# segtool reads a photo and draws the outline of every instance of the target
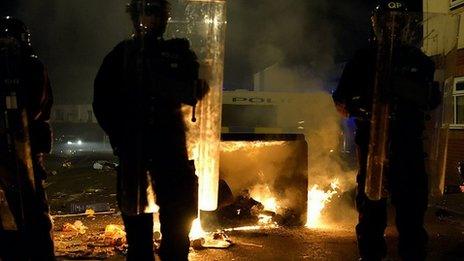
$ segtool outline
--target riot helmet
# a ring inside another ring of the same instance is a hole
[[[401,0],[380,0],[374,10],[371,17],[373,32],[377,38],[383,34],[384,36],[388,35],[395,41],[403,41],[407,38],[409,27],[411,24],[411,18],[409,14],[407,6],[405,2]]]
[[[129,13],[134,26],[135,32],[137,34],[152,34],[158,37],[162,35],[165,31],[170,14],[170,3],[166,0],[133,0],[127,4],[127,12]]]
[[[18,19],[14,18],[10,16],[8,16],[0,18],[0,38],[12,38],[19,42],[22,46],[26,46],[30,47],[31,45],[31,39],[29,30],[25,24],[21,21]]]
[[[405,13],[409,11],[405,2],[401,0],[380,0],[375,8],[372,15],[383,14],[390,12],[398,12]]]

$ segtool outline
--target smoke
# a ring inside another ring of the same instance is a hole
[[[228,0],[228,21],[225,68],[225,89],[252,89],[253,74],[277,63],[294,66],[303,65],[311,69],[314,74],[325,78],[333,64],[345,59],[367,38],[369,13],[374,1],[367,0],[335,1],[317,0],[313,1],[301,0],[279,0],[275,1],[263,0]],[[33,35],[33,44],[40,57],[48,66],[57,103],[89,103],[92,98],[93,79],[104,56],[115,44],[129,35],[131,31],[131,25],[124,9],[127,0],[115,0],[111,1],[95,0],[68,1],[64,0],[21,0],[17,1],[1,0],[2,14],[13,14],[24,20],[29,26]],[[174,6],[179,0],[171,0]]]
[[[253,80],[255,89],[259,91],[304,93],[305,100],[287,108],[288,112],[280,112],[289,117],[298,116],[304,127],[309,148],[308,169],[309,175],[308,182],[309,188],[316,184],[321,188],[328,187],[334,179],[339,179],[342,193],[347,193],[355,187],[355,172],[340,154],[343,121],[337,113],[331,98],[331,93],[340,75],[339,64],[347,60],[358,49],[365,44],[369,35],[369,24],[370,12],[376,1],[359,0],[349,1],[334,1],[318,0],[314,1],[286,0],[268,1],[264,0],[248,1],[234,0],[229,4],[228,45],[226,45],[226,58],[233,63],[226,63],[225,72],[226,88],[253,89]],[[339,201],[335,199],[337,208],[329,208],[335,213],[354,213],[354,202],[350,199]],[[230,13],[241,11],[240,17]],[[349,215],[349,221],[356,215]],[[286,154],[276,154],[277,158]],[[254,73],[260,73],[253,78]]]
[[[302,66],[295,66],[275,65],[262,72],[259,78],[261,90],[275,92],[282,100],[278,107],[278,122],[281,126],[272,126],[278,128],[299,127],[304,134],[309,148],[306,152],[293,150],[289,147],[275,145],[255,152],[256,148],[250,147],[249,152],[243,151],[236,153],[231,158],[221,155],[221,169],[235,174],[227,177],[227,181],[233,188],[251,188],[251,183],[260,184],[256,173],[262,172],[263,182],[273,187],[280,180],[279,176],[291,174],[293,169],[303,161],[295,155],[307,155],[307,181],[299,184],[305,184],[303,194],[294,183],[284,183],[288,191],[282,194],[280,200],[284,205],[290,202],[297,202],[304,205],[297,199],[308,197],[305,193],[315,185],[327,191],[333,181],[338,180],[339,184],[338,195],[333,197],[336,206],[328,209],[331,213],[325,213],[339,221],[345,221],[345,217],[350,225],[355,221],[354,202],[350,196],[350,191],[354,190],[356,172],[351,166],[353,162],[347,162],[342,155],[342,149],[341,145],[344,138],[342,129],[344,122],[336,110],[330,93],[324,85],[327,80],[314,73],[310,68]],[[272,122],[273,115],[260,114],[258,122]],[[340,213],[344,213],[344,217],[336,216]]]
[[[228,29],[226,51],[225,82],[228,89],[252,89],[252,74],[278,63],[285,66],[303,66],[311,70],[313,74],[321,78],[327,78],[330,74],[334,64],[344,61],[360,46],[366,42],[369,30],[369,11],[376,2],[367,0],[335,1],[317,0],[313,1],[301,0],[278,0],[274,1],[262,0],[247,1],[243,0],[228,1]]]
[[[245,142],[222,142],[220,162],[221,170],[221,178],[227,182],[235,196],[239,195],[242,190],[249,189],[253,198],[264,203],[274,200],[270,197],[274,197],[277,204],[280,208],[289,208],[303,214],[306,209],[307,180],[307,148],[304,141],[300,140],[298,141],[267,141]]]
[[[352,187],[355,174],[348,172],[338,154],[341,129],[340,125],[341,121],[335,110],[328,90],[333,89],[327,83],[338,76],[332,74],[335,65],[350,56],[366,39],[369,26],[369,10],[375,1],[361,0],[344,1],[308,0],[228,0],[228,25],[225,70],[225,89],[252,89],[253,74],[272,66],[270,71],[268,84],[263,84],[264,88],[271,91],[302,92],[311,93],[311,97],[302,105],[289,109],[288,115],[295,113],[301,113],[309,148],[309,183],[327,186],[333,178],[339,178],[342,186]],[[79,1],[57,0],[19,0],[14,9],[18,17],[24,20],[29,26],[33,35],[33,43],[39,55],[49,67],[56,103],[88,103],[92,100],[93,80],[104,56],[115,44],[128,36],[131,30],[129,20],[124,10],[125,0],[104,1],[100,0],[83,0]],[[240,160],[251,163],[270,162],[269,167],[263,166],[265,174],[274,177],[289,163],[276,160],[283,158],[291,158],[292,154],[291,150],[284,149],[280,151],[273,151],[257,158]],[[238,187],[245,186],[248,176],[241,176],[234,181]],[[236,172],[248,173],[245,168]]]
[[[308,190],[317,184],[320,189],[328,188],[333,180],[338,180],[340,185],[339,193],[347,193],[355,188],[355,182],[356,170],[349,166],[353,165],[342,156],[341,145],[344,138],[343,128],[344,120],[341,118],[336,110],[332,100],[331,93],[325,90],[322,85],[324,79],[317,78],[313,75],[309,73],[305,75],[301,72],[310,71],[299,68],[289,68],[276,66],[270,73],[273,83],[281,83],[288,82],[285,88],[280,89],[287,92],[297,92],[302,93],[302,100],[293,106],[289,106],[283,113],[283,115],[298,115],[303,122],[305,136],[309,147],[308,168]],[[337,208],[329,209],[335,214],[343,212],[353,214],[347,217],[351,223],[354,217],[354,201],[344,198],[342,203],[337,202]],[[278,85],[269,84],[276,90]],[[350,135],[348,132],[344,135]],[[332,213],[328,213],[330,217]]]
[[[126,0],[103,1],[87,0],[76,1],[60,0],[23,0],[18,3],[16,16],[23,20],[31,29],[33,45],[40,57],[48,67],[56,103],[65,104],[71,103],[78,104],[88,104],[92,101],[93,93],[93,81],[104,56],[120,41],[129,36],[131,31],[129,19],[125,11]]]

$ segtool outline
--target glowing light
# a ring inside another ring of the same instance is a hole
[[[207,24],[214,24],[212,25],[216,26],[220,25],[221,22],[220,22],[218,17],[211,18],[207,16],[204,17],[204,22]]]
[[[330,190],[326,191],[319,189],[318,185],[314,185],[308,192],[307,220],[306,227],[313,228],[319,228],[327,226],[323,222],[322,218],[322,214],[323,210],[326,206],[326,204],[330,202],[333,196],[338,193],[339,183],[338,179],[335,179],[330,185]]]
[[[258,184],[252,188],[250,192],[250,196],[254,199],[260,202],[264,206],[264,210],[268,210],[274,212],[276,212],[278,207],[276,198],[273,195],[268,185]]]
[[[261,214],[259,214],[258,217],[258,224],[263,225],[268,225],[274,223],[272,219],[273,217],[269,215]]]
[[[221,125],[222,98],[224,56],[226,5],[225,1],[217,1],[209,0],[207,1],[187,1],[187,5],[185,9],[185,24],[188,34],[180,37],[186,37],[190,40],[192,48],[196,53],[199,59],[200,65],[200,77],[208,82],[210,91],[196,107],[196,112],[198,121],[194,123],[190,122],[188,127],[189,131],[187,136],[188,140],[190,157],[195,160],[196,172],[199,178],[199,207],[201,210],[212,211],[217,208],[219,180],[219,153]],[[191,115],[189,112],[186,117]]]
[[[271,224],[265,225],[246,226],[231,228],[224,229],[224,231],[229,231],[227,232],[234,231],[249,231],[265,229],[271,229],[278,228],[278,225],[274,223]]]
[[[189,235],[190,240],[193,240],[203,238],[205,237],[206,233],[203,229],[201,225],[200,218],[196,218],[192,223],[191,229]]]
[[[221,151],[226,152],[232,152],[240,150],[254,151],[259,148],[275,146],[280,146],[286,143],[284,142],[286,141],[251,141],[253,142],[245,141],[228,141],[224,142],[221,142]]]
[[[148,204],[145,209],[144,212],[145,213],[156,213],[159,211],[159,207],[155,202],[155,196],[152,184],[151,175],[150,176],[147,172],[147,176],[148,186],[146,191],[147,193],[147,198]]]

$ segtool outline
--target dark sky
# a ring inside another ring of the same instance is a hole
[[[368,36],[370,11],[375,4],[373,0],[253,0],[228,0],[228,24],[226,46],[225,77],[225,89],[248,89],[252,87],[252,74],[276,63],[288,66],[306,66],[323,77],[327,76],[332,65],[345,60],[358,48],[364,44]],[[92,99],[93,80],[103,57],[115,44],[129,35],[131,30],[124,6],[127,0],[81,0],[77,1],[61,0],[0,0],[0,15],[12,14],[24,20],[30,26],[34,46],[40,57],[48,66],[57,103],[90,103]]]

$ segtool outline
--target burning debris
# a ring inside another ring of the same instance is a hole
[[[294,139],[240,141],[222,141],[221,146],[221,178],[227,181],[231,187],[233,192],[236,196],[232,203],[219,209],[218,221],[222,227],[229,227],[252,226],[276,221],[279,225],[290,226],[305,225],[307,188],[308,173],[307,144],[303,137],[295,136]],[[249,196],[240,197],[246,189]]]
[[[280,226],[297,226],[301,224],[300,220],[301,216],[298,212],[292,209],[279,206],[278,201],[271,191],[268,185],[259,184],[254,186],[251,190],[245,189],[237,196],[233,202],[220,208],[216,213],[216,214],[220,229],[227,227],[224,231],[250,230],[276,228]]]
[[[206,232],[203,230],[199,217],[193,221],[191,231],[189,236],[191,241],[191,245],[194,249],[199,250],[207,248],[213,248],[224,249],[230,247],[233,243],[225,233],[220,231],[216,232]]]
[[[329,189],[325,190],[319,188],[318,185],[314,185],[308,192],[308,201],[307,218],[307,222],[306,226],[310,228],[320,228],[325,226],[323,222],[322,217],[323,211],[326,206],[326,204],[330,202],[333,196],[339,193],[340,187],[340,183],[338,179],[331,182]]]
[[[253,198],[250,193],[249,189],[244,189],[235,199],[233,203],[222,208],[217,211],[218,218],[221,225],[230,226],[238,225],[263,224],[270,222],[272,222],[272,218],[277,214],[273,211],[265,210],[265,205],[258,201]]]
[[[207,232],[203,229],[199,218],[193,221],[190,234],[191,246],[195,251],[209,248],[225,249],[235,245],[227,234],[240,233],[247,233],[251,231],[265,231],[291,225],[300,218],[299,214],[290,209],[281,207],[270,186],[263,184],[258,184],[249,189],[245,189],[227,205],[221,208],[215,213],[220,226]],[[88,224],[94,229],[88,227],[81,221],[70,222],[64,223],[55,235],[56,249],[57,256],[69,258],[106,258],[116,255],[125,255],[127,248],[124,226],[115,224],[98,224],[100,219],[104,219],[105,215],[101,215]],[[324,209],[334,196],[341,192],[339,180],[335,179],[326,189],[322,189],[316,184],[308,192],[308,206],[307,227],[314,228],[325,228],[323,217]],[[154,249],[158,249],[162,238],[159,228],[159,223],[155,221],[154,232]],[[117,215],[112,218],[119,219]]]

